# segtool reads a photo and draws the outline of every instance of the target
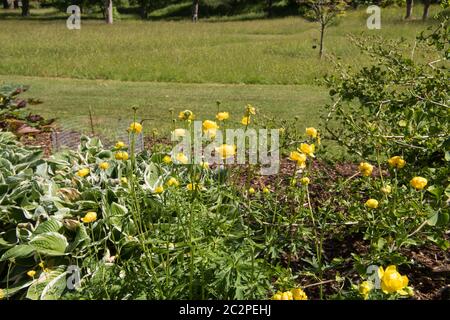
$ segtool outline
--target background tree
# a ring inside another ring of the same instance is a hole
[[[193,22],[197,22],[198,21],[199,5],[199,0],[193,0],[192,17]]]
[[[29,4],[29,0],[22,0],[22,8],[21,6],[22,12],[22,16],[28,16],[30,15]]]
[[[4,9],[8,9],[10,8],[10,4],[8,0],[2,0],[3,7]]]
[[[412,16],[413,4],[413,0],[406,0],[406,12],[405,19],[410,19]]]
[[[324,45],[324,41],[325,29],[330,25],[337,15],[343,13],[347,5],[346,1],[340,0],[299,0],[299,4],[306,4],[309,8],[305,15],[308,18],[314,21],[319,22],[320,26],[320,44],[319,53],[320,59],[323,55]]]
[[[113,1],[111,0],[106,0],[105,5],[106,10],[105,13],[106,19],[106,23],[111,24],[113,24]]]

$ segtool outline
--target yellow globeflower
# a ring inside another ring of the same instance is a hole
[[[381,289],[386,293],[399,293],[403,295],[407,295],[408,293],[402,289],[407,287],[409,281],[407,276],[403,276],[399,273],[394,265],[390,265],[384,270],[380,266],[379,273],[381,281]]]
[[[216,119],[219,121],[223,121],[229,119],[229,113],[227,112],[219,112],[218,114],[217,112]]]
[[[390,166],[395,167],[399,169],[403,168],[406,164],[406,161],[402,158],[399,156],[394,156],[389,159],[388,162]]]
[[[172,177],[167,181],[167,185],[170,187],[173,186],[178,187],[179,185],[179,183],[177,179],[173,177]]]
[[[88,168],[85,168],[81,169],[75,174],[80,177],[84,177],[88,175],[90,173],[90,169]]]
[[[176,161],[181,164],[187,164],[189,160],[187,156],[182,153],[178,153],[176,156]]]
[[[361,162],[359,166],[359,171],[365,176],[369,176],[371,175],[373,170],[373,166],[370,164],[366,162]]]
[[[131,123],[129,127],[129,131],[135,133],[140,134],[142,130],[142,128],[143,128],[141,124],[137,122],[132,122],[134,123]]]
[[[115,155],[115,159],[119,160],[123,160],[124,161],[128,160],[129,156],[127,152],[123,151],[117,151]]]
[[[300,153],[296,151],[292,151],[290,154],[289,159],[293,161],[296,161],[298,166],[301,168],[302,168],[306,167],[306,163],[307,157],[304,153]]]
[[[367,299],[370,291],[373,289],[373,285],[371,282],[367,281],[363,281],[359,286],[359,288],[358,289],[360,294],[364,296],[364,299]]]
[[[27,272],[27,275],[32,278],[34,278],[34,277],[36,273],[36,271],[32,270],[31,270]]]
[[[190,183],[185,187],[190,191],[197,190],[201,190],[203,188],[202,185],[201,185],[197,183]]]
[[[315,145],[313,144],[301,143],[300,148],[297,150],[311,157],[314,157]]]
[[[82,219],[81,217],[81,221],[83,221],[85,223],[89,223],[93,222],[97,220],[97,213],[95,212],[88,212]]]
[[[249,125],[250,123],[250,117],[248,116],[244,116],[241,121],[242,124],[245,125]]]
[[[285,291],[287,292],[283,292],[281,296],[281,300],[293,300],[293,295],[291,291]]]
[[[127,184],[128,182],[127,178],[126,177],[122,177],[120,180],[122,184]]]
[[[222,144],[222,145],[216,148],[215,147],[215,152],[219,154],[219,156],[223,159],[225,159],[233,157],[236,153],[236,146],[234,145]]]
[[[299,288],[296,288],[291,290],[293,297],[294,300],[307,300],[308,298],[306,294],[303,290]]]
[[[125,143],[121,141],[119,141],[115,144],[115,148],[117,149],[121,149],[126,147]]]
[[[415,189],[420,190],[424,189],[428,182],[426,178],[421,177],[417,176],[418,177],[414,177],[410,182],[411,186],[413,186]]]
[[[390,194],[392,190],[392,189],[390,185],[387,185],[383,187],[382,186],[381,191],[385,194]]]
[[[192,120],[194,119],[194,115],[192,111],[190,110],[185,110],[180,112],[178,118],[181,120]]]
[[[4,299],[5,295],[4,290],[0,288],[0,300]]]
[[[306,134],[311,137],[314,138],[318,137],[317,136],[317,129],[316,129],[312,127],[308,127],[307,129],[306,127]]]
[[[207,162],[202,161],[200,164],[201,167],[205,170],[209,169],[209,163]]]
[[[373,209],[377,208],[379,204],[377,200],[375,199],[371,199],[367,200],[365,204],[366,206],[367,207]]]
[[[107,170],[110,166],[108,162],[103,162],[99,164],[99,168],[103,170]]]
[[[40,266],[43,270],[45,265],[44,262],[44,261],[40,261],[40,263],[38,264],[39,268]]]
[[[171,157],[168,155],[167,155],[163,157],[162,161],[166,164],[170,164],[172,161]]]
[[[272,300],[282,300],[282,294],[281,292],[277,292],[272,298]]]
[[[254,194],[255,193],[255,189],[252,187],[251,186],[248,190],[249,195],[250,194]]]
[[[252,104],[247,104],[246,107],[246,113],[249,114],[256,115],[256,108],[251,105]]]
[[[270,190],[266,187],[265,186],[262,190],[263,193],[265,194],[269,194],[270,192]]]
[[[302,177],[300,181],[302,185],[308,185],[310,183],[310,179],[307,177]]]
[[[164,187],[162,186],[158,186],[154,189],[154,193],[159,194],[163,193],[164,191]]]

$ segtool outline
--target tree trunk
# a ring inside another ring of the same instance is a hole
[[[270,19],[273,15],[273,0],[268,0],[267,5],[267,14]]]
[[[431,4],[431,0],[424,0],[424,6],[422,20],[427,20],[429,13],[429,9]]]
[[[4,0],[2,1],[3,5],[4,10],[5,9],[9,9],[10,7],[9,1],[8,0]]]
[[[30,15],[29,6],[29,0],[22,0],[22,16],[28,16]]]
[[[410,19],[412,16],[413,4],[413,0],[406,0],[406,14],[405,19]]]
[[[18,9],[19,7],[18,0],[14,0],[13,3],[13,7],[14,9]]]
[[[320,37],[320,44],[319,55],[321,59],[323,55],[323,51],[324,47],[323,48],[324,37],[325,25],[323,24],[321,24]]]
[[[199,0],[193,0],[193,1],[192,18],[193,22],[197,22],[198,20],[199,3]]]
[[[106,0],[106,6],[105,4],[106,10],[106,23],[109,24],[113,24],[113,1],[111,0]]]

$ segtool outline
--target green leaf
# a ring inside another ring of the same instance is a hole
[[[438,212],[435,212],[435,213],[430,216],[432,217],[429,217],[427,221],[428,225],[433,226],[435,226],[437,224],[438,220],[438,216],[439,216]]]
[[[35,229],[34,234],[37,235],[43,233],[53,232],[57,232],[62,226],[62,223],[55,219],[51,218],[43,223],[39,224],[37,228]]]
[[[27,293],[26,298],[34,300],[45,299],[49,300],[52,299],[56,299],[60,297],[65,288],[66,282],[66,277],[65,266],[60,266],[55,269],[51,270],[48,272],[43,272],[39,277],[28,289]],[[61,285],[64,284],[64,287]]]
[[[33,247],[29,245],[17,245],[5,252],[3,255],[0,259],[0,261],[5,261],[10,259],[23,258],[31,256],[34,251]]]
[[[48,233],[43,233],[36,236],[32,239],[29,243],[35,250],[42,254],[46,255],[55,256],[59,256],[64,255],[66,249],[68,245],[67,239],[62,235],[56,232],[46,232]]]

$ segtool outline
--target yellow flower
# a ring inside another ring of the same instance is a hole
[[[378,207],[379,204],[377,200],[375,199],[371,199],[367,200],[365,204],[366,206],[366,207],[374,209]]]
[[[315,145],[313,144],[302,143],[299,148],[298,151],[300,151],[305,154],[311,157],[314,157]]]
[[[216,119],[219,121],[223,121],[229,119],[229,113],[227,112],[219,112],[218,114],[217,112]]]
[[[310,183],[310,179],[307,177],[302,177],[300,181],[302,185],[308,185]]]
[[[409,281],[407,276],[403,276],[399,273],[394,265],[390,265],[384,270],[380,266],[379,273],[381,281],[381,289],[386,293],[393,293],[397,292],[403,295],[409,294],[402,289],[407,287]]]
[[[170,164],[172,161],[171,157],[168,155],[167,155],[163,157],[162,161],[166,164]]]
[[[126,147],[125,143],[121,141],[119,141],[115,144],[115,148],[117,149],[121,149]]]
[[[394,156],[389,159],[388,162],[390,166],[395,167],[399,169],[403,168],[406,165],[406,161],[399,156]]]
[[[202,161],[200,164],[201,167],[205,170],[209,169],[209,163],[207,162]]]
[[[154,189],[154,193],[159,194],[163,193],[164,191],[164,187],[162,186],[158,186]]]
[[[179,128],[175,129],[172,133],[172,135],[174,139],[182,137],[185,137],[186,135],[186,130],[182,128]]]
[[[0,288],[0,300],[4,299],[5,295],[4,290]]]
[[[369,292],[373,289],[373,284],[371,282],[367,281],[363,281],[359,286],[359,288],[358,289],[360,294],[364,296],[365,299],[369,298],[368,297]]]
[[[246,107],[246,113],[249,114],[256,115],[256,111],[255,106],[254,108],[251,104],[247,104]]]
[[[84,177],[88,175],[90,173],[90,169],[88,168],[84,168],[80,170],[75,174],[80,177]]]
[[[99,164],[99,168],[103,170],[107,170],[110,166],[108,162],[103,162]]]
[[[283,292],[281,296],[281,300],[293,300],[293,295],[291,291],[285,291],[287,292]]]
[[[317,131],[316,129],[312,127],[308,127],[307,129],[306,127],[306,134],[309,136],[313,138],[316,138],[317,136]]]
[[[270,190],[266,187],[264,187],[262,191],[263,191],[264,194],[269,194],[270,192]]]
[[[44,261],[40,261],[40,263],[38,264],[39,268],[40,266],[43,270],[45,265],[44,262]]]
[[[370,164],[366,162],[361,162],[359,166],[359,171],[365,176],[369,176],[371,175],[373,170],[373,166]]]
[[[251,186],[248,190],[249,195],[250,194],[254,194],[255,193],[255,189],[252,187]]]
[[[283,135],[284,134],[286,129],[284,128],[279,128],[279,134]]]
[[[192,111],[188,110],[185,110],[180,112],[178,118],[181,120],[192,120],[194,119],[194,115]]]
[[[119,160],[123,160],[124,161],[128,160],[129,156],[127,152],[123,151],[117,151],[115,155],[115,159]]]
[[[291,290],[293,297],[294,300],[307,300],[308,298],[306,294],[303,290],[299,288],[296,288]]]
[[[137,122],[134,122],[130,124],[129,131],[135,133],[140,134],[142,130],[142,126],[141,124]]]
[[[277,292],[272,298],[272,300],[282,300],[282,294],[281,292]]]
[[[122,177],[120,180],[122,184],[127,184],[128,182],[127,178],[126,177]]]
[[[296,161],[298,166],[301,168],[302,168],[306,167],[306,163],[307,157],[304,153],[300,153],[296,151],[292,151],[290,154],[289,159],[293,161]]]
[[[36,271],[32,270],[31,270],[27,272],[27,275],[32,278],[34,278],[34,277],[36,273]]]
[[[179,185],[179,183],[177,179],[173,177],[172,177],[167,181],[167,185],[170,187],[173,186],[178,187]]]
[[[387,185],[383,187],[382,186],[381,191],[385,194],[390,194],[392,190],[392,189],[390,185]]]
[[[222,159],[225,159],[233,157],[236,153],[236,147],[237,146],[233,145],[224,144],[219,147],[215,148],[215,151],[219,154]]]
[[[83,221],[85,223],[89,223],[93,222],[97,220],[97,213],[95,212],[88,212],[82,219],[81,217],[81,221]]]
[[[189,160],[187,156],[182,153],[178,153],[176,156],[176,158],[177,162],[183,164],[187,164]]]
[[[418,177],[414,177],[410,182],[411,186],[413,186],[415,189],[420,190],[424,189],[428,182],[426,178],[421,177],[417,176]]]
[[[200,190],[202,189],[202,185],[201,185],[197,183],[189,183],[186,188],[190,191],[196,190]]]
[[[203,131],[205,132],[212,129],[218,129],[219,127],[215,121],[207,120],[205,120],[202,125]]]
[[[248,116],[244,116],[241,121],[242,124],[245,125],[249,125],[250,123],[250,117]]]

